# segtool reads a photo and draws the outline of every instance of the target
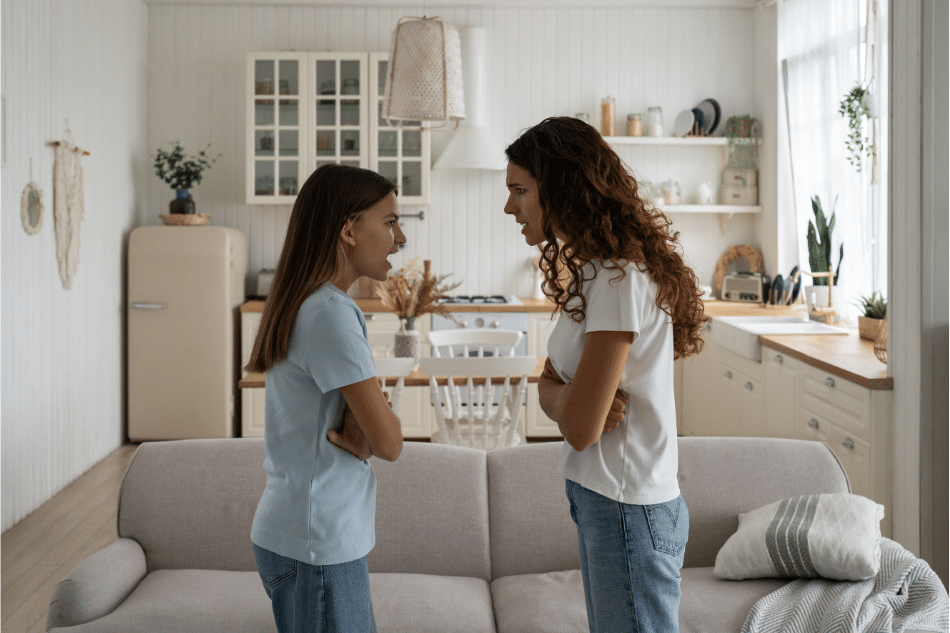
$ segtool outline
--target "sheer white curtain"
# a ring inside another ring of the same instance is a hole
[[[791,193],[782,197],[793,205],[800,267],[809,271],[806,233],[809,220],[813,220],[811,198],[819,196],[827,218],[834,208],[836,221],[832,238],[832,271],[838,267],[840,245],[844,243],[844,254],[834,294],[834,304],[839,313],[856,323],[859,297],[886,288],[886,224],[881,221],[880,184],[871,184],[875,162],[865,156],[860,173],[849,161],[845,142],[849,132],[847,121],[839,112],[840,103],[853,87],[871,82],[872,114],[879,115],[883,104],[878,97],[882,92],[872,74],[879,78],[883,74],[869,62],[882,51],[865,48],[865,40],[874,41],[873,34],[864,28],[869,0],[786,0],[779,3],[780,56],[783,62],[787,143],[782,143],[789,155],[782,161],[791,166]],[[883,136],[870,125],[864,132],[878,140]],[[877,156],[883,158],[881,143],[877,143]],[[878,183],[887,179],[877,173]]]

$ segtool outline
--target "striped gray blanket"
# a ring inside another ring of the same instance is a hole
[[[796,580],[759,600],[753,607],[741,629],[741,633],[832,633],[857,632],[878,633],[883,631],[899,633],[948,631],[948,594],[936,573],[923,561],[890,539],[881,538],[881,568],[874,578],[862,581],[839,581],[820,579]]]

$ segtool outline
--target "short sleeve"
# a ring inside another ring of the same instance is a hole
[[[586,284],[585,293],[587,300],[585,332],[606,331],[616,331],[633,332],[636,336],[640,333],[645,310],[649,308],[648,302],[650,279],[648,275],[637,268],[635,264],[629,264],[626,268],[626,275],[620,280],[620,271],[597,266],[597,276]]]
[[[349,305],[334,296],[321,305],[301,324],[298,332],[300,347],[302,354],[301,365],[313,378],[319,389],[324,393],[335,389],[371,378],[376,375],[375,366],[367,338],[364,321],[358,307]]]

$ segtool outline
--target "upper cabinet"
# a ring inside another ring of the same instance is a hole
[[[430,134],[418,124],[390,125],[380,117],[389,55],[385,53],[287,52],[263,52],[247,54],[246,197],[248,204],[293,204],[299,188],[314,169],[329,162],[368,168],[378,172],[399,186],[398,201],[402,204],[427,204],[429,195]]]

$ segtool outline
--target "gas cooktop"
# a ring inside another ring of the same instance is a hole
[[[518,305],[522,303],[518,298],[512,295],[507,296],[499,295],[472,295],[470,296],[464,295],[462,296],[450,296],[444,297],[438,300],[438,304],[476,305],[486,305],[490,304],[507,305]]]

